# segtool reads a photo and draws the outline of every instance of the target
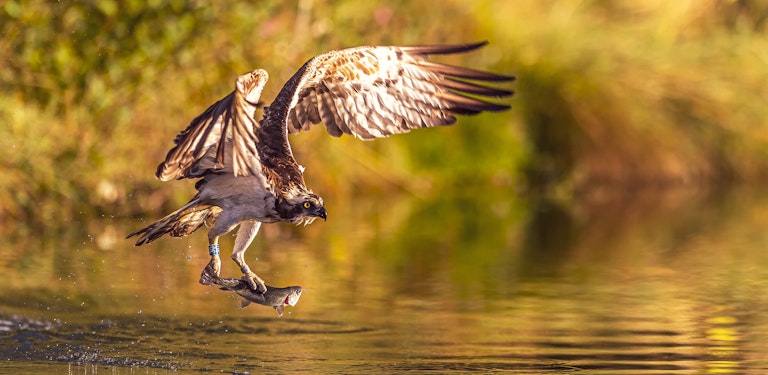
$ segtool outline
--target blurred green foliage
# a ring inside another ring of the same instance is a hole
[[[630,1],[514,1],[378,2],[301,0],[297,2],[103,1],[7,1],[0,5],[0,118],[4,119],[0,131],[0,220],[54,224],[78,214],[129,215],[169,210],[192,196],[192,184],[157,182],[152,173],[171,145],[172,137],[208,106],[231,91],[236,75],[261,66],[272,75],[263,97],[270,101],[285,80],[307,59],[326,50],[356,45],[457,43],[488,39],[492,45],[470,55],[449,57],[439,60],[518,76],[512,112],[461,119],[459,126],[417,132],[383,141],[330,140],[321,129],[293,138],[296,159],[308,168],[307,179],[315,191],[340,205],[353,204],[355,192],[381,193],[399,190],[423,196],[488,186],[517,193],[531,187],[563,187],[573,193],[597,186],[681,185],[764,178],[766,172],[768,45],[765,29],[768,5],[759,1],[640,2]]]
[[[726,1],[704,0],[695,2],[633,1],[526,1],[483,3],[487,8],[476,13],[492,15],[483,24],[488,35],[505,50],[502,66],[513,66],[520,78],[516,103],[523,113],[523,125],[534,153],[525,168],[531,185],[564,186],[577,196],[607,187],[627,188],[713,185],[736,181],[752,181],[765,178],[768,165],[768,115],[766,79],[768,75],[768,42],[766,31],[768,3],[750,0]]]

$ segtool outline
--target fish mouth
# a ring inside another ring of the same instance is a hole
[[[284,301],[284,305],[294,306],[298,303],[301,293],[302,292],[297,292],[299,293],[292,293],[287,296],[286,297]]]

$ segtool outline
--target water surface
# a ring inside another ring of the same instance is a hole
[[[319,372],[330,373],[481,372],[627,374],[765,373],[768,368],[768,282],[768,196],[742,191],[713,194],[633,194],[621,198],[610,196],[579,206],[521,200],[502,191],[493,190],[456,197],[418,198],[405,195],[360,198],[354,206],[335,207],[329,199],[330,220],[299,229],[287,224],[266,225],[247,255],[253,269],[274,286],[301,285],[306,289],[299,303],[279,319],[271,308],[255,305],[239,310],[236,295],[197,284],[199,273],[208,259],[204,232],[182,239],[164,239],[138,249],[121,237],[145,223],[137,220],[105,217],[96,219],[66,218],[67,229],[4,228],[6,243],[0,252],[5,287],[0,294],[0,351],[2,372],[105,373],[254,373]],[[223,275],[237,277],[234,263],[224,258]],[[232,239],[226,238],[222,248],[230,248]]]

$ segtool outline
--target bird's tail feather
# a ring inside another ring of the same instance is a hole
[[[196,195],[192,200],[177,210],[154,223],[144,228],[130,234],[126,238],[140,236],[135,245],[138,246],[151,242],[161,237],[167,233],[175,237],[180,237],[188,235],[192,233],[207,222],[213,223],[222,210],[217,206],[200,204],[199,197]]]

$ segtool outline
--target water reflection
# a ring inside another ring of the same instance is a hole
[[[768,196],[743,191],[714,195],[635,194],[629,199],[601,199],[577,208],[550,202],[531,204],[514,199],[501,190],[429,199],[402,196],[356,200],[355,207],[335,207],[334,220],[299,229],[286,225],[267,225],[248,255],[263,261],[251,265],[273,285],[301,285],[306,289],[299,303],[278,320],[271,308],[258,306],[238,310],[236,296],[197,284],[199,272],[207,262],[204,234],[159,241],[151,247],[135,248],[120,236],[143,224],[132,220],[70,218],[68,230],[37,235],[28,228],[6,228],[6,245],[0,251],[6,286],[0,294],[0,352],[18,372],[50,368],[87,374],[105,366],[118,373],[141,367],[151,371],[300,372],[381,373],[474,371],[628,373],[764,373],[768,365],[768,343],[765,290],[768,273],[767,239]],[[234,275],[238,270],[224,262],[224,275]]]

